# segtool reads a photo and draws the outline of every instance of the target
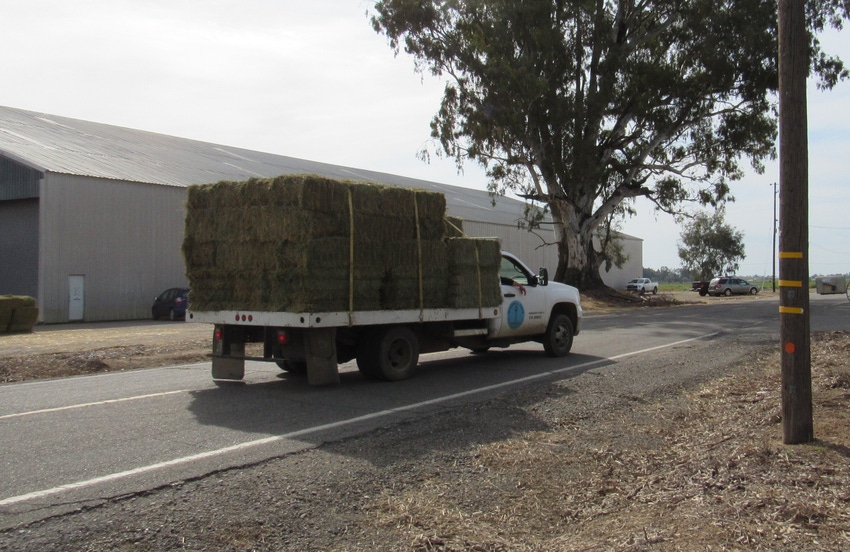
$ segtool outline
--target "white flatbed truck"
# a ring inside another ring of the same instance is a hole
[[[275,362],[284,370],[295,373],[306,373],[310,385],[324,385],[339,383],[338,364],[355,358],[359,371],[368,378],[396,381],[410,377],[416,368],[420,354],[464,347],[476,352],[528,341],[539,341],[548,355],[558,357],[568,354],[581,328],[582,312],[578,290],[571,286],[549,281],[546,268],[535,274],[513,254],[503,252],[500,273],[503,301],[501,305],[483,308],[394,310],[306,313],[251,311],[222,311],[208,312],[188,311],[187,322],[214,324],[212,363],[212,377],[219,380],[239,380],[244,378],[245,360]],[[262,352],[246,356],[246,344],[262,344]]]

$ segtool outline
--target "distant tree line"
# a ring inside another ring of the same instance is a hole
[[[643,272],[643,276],[657,282],[673,283],[688,282],[692,280],[690,271],[689,271],[684,268],[677,268],[673,269],[666,266],[663,266],[658,269],[644,268]]]

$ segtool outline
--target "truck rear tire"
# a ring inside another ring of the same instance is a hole
[[[295,361],[284,358],[281,353],[279,347],[276,346],[273,350],[272,354],[278,367],[284,371],[296,375],[306,375],[307,371],[307,365],[306,361]]]
[[[298,375],[302,376],[307,374],[307,366],[306,362],[300,361],[284,360],[280,360],[275,362],[280,369],[284,371],[294,375]]]
[[[359,345],[356,359],[358,368],[365,377],[372,379],[381,379],[391,381],[399,381],[409,378],[413,373],[418,363],[419,349],[419,344],[414,332],[404,326],[372,331]]]
[[[565,314],[561,313],[553,316],[543,337],[542,341],[546,354],[553,357],[562,357],[566,355],[570,352],[572,346],[574,334],[574,328],[571,319]]]

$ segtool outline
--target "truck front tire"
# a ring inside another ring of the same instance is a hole
[[[570,352],[572,346],[574,334],[574,328],[571,319],[565,314],[561,313],[555,315],[551,318],[545,334],[542,341],[546,354],[553,357],[562,357],[566,355]]]
[[[358,368],[363,375],[371,379],[381,379],[391,381],[399,381],[409,378],[413,373],[418,363],[419,349],[419,344],[414,332],[404,326],[371,331],[359,345],[356,359]]]

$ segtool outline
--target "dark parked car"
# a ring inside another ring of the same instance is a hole
[[[758,287],[742,279],[734,277],[721,277],[712,279],[708,287],[708,294],[715,296],[724,295],[728,296],[734,294],[750,294],[754,295],[758,293]]]
[[[155,298],[152,310],[153,319],[156,320],[166,317],[173,320],[185,319],[186,312],[188,305],[189,288],[170,288]]]

